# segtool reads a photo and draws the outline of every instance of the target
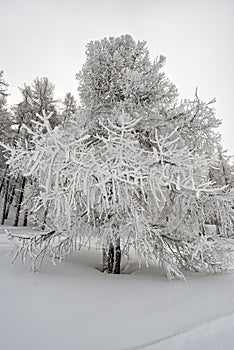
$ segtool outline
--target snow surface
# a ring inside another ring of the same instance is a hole
[[[155,266],[148,268],[144,267],[140,270],[136,270],[136,263],[133,259],[125,273],[119,276],[100,273],[96,268],[100,262],[100,251],[82,251],[60,264],[53,266],[49,259],[45,260],[39,273],[32,274],[29,270],[29,266],[17,261],[14,267],[9,266],[12,255],[8,253],[12,244],[6,239],[4,227],[0,227],[0,350],[7,350],[112,350],[139,350],[143,349],[152,350],[186,350],[229,350],[234,349],[234,275],[220,275],[204,276],[197,274],[187,274],[188,281],[184,282],[176,280],[169,282],[161,270]],[[17,232],[26,230],[21,228],[6,227],[10,230]]]

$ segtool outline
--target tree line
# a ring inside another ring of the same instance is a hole
[[[51,113],[50,123],[52,128],[60,124],[65,124],[66,119],[76,112],[77,108],[77,103],[74,97],[70,92],[66,94],[63,101],[56,100],[54,96],[54,86],[47,77],[36,78],[31,85],[25,85],[20,89],[22,101],[17,104],[12,106],[7,106],[8,84],[5,82],[3,70],[0,74],[0,121],[1,125],[0,134],[0,140],[4,143],[16,148],[18,142],[26,142],[30,144],[31,135],[28,128],[32,128],[32,123],[38,121],[38,114],[47,113]],[[6,163],[6,157],[1,147],[0,156],[1,178],[0,192],[2,197],[3,205],[1,224],[3,224],[8,217],[11,210],[14,217],[14,226],[18,226],[20,215],[24,215],[22,222],[23,226],[27,226],[27,208],[21,214],[21,209],[23,201],[26,182],[26,178],[19,173],[16,177],[12,178],[8,170],[8,166]]]

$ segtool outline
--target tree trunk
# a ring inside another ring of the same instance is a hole
[[[120,270],[121,256],[121,254],[120,239],[119,237],[116,241],[115,247],[115,251],[114,254],[115,252],[114,267],[114,274],[120,274]]]
[[[108,273],[113,273],[114,263],[114,246],[112,242],[111,242],[109,246],[108,257]]]
[[[115,243],[115,245],[111,242],[109,245],[108,250],[105,248],[103,248],[103,272],[107,272],[112,274],[112,273],[116,274],[120,274],[121,253],[120,242],[120,238],[118,238]]]
[[[5,181],[8,168],[8,164],[5,169],[4,173],[0,187],[0,195],[2,191],[4,186]]]
[[[28,218],[28,210],[25,210],[23,224],[23,226],[27,227],[25,226],[27,226]]]
[[[26,182],[26,178],[24,176],[23,178],[21,188],[20,194],[17,206],[16,216],[15,219],[14,226],[18,226],[20,214],[21,207],[23,199],[24,194],[24,190]]]
[[[4,186],[5,180],[5,176],[3,176],[0,187],[0,195],[2,191]]]
[[[8,198],[9,182],[9,178],[7,178],[5,190],[4,199],[3,208],[2,219],[1,224],[4,225],[5,217],[6,217],[6,213]]]
[[[45,229],[46,221],[48,213],[49,207],[49,201],[47,201],[45,210],[44,215],[42,226],[43,227],[41,227],[44,232]]]
[[[105,247],[103,247],[103,270],[101,271],[105,272],[108,271],[108,255]]]
[[[11,189],[11,193],[9,197],[7,208],[6,207],[5,219],[7,219],[10,211],[10,208],[12,204],[15,194],[15,183],[13,183],[13,185]]]

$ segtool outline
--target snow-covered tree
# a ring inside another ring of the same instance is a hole
[[[233,166],[231,163],[231,157],[227,155],[227,151],[223,151],[223,150],[220,144],[218,144],[213,158],[213,163],[211,167],[210,168],[210,178],[214,181],[220,185],[224,185],[232,187],[234,186],[234,171]]]
[[[116,109],[114,118],[115,122],[108,121],[107,125],[99,119],[100,127],[99,132],[94,134],[76,127],[73,123],[66,130],[62,127],[52,130],[47,119],[42,119],[37,131],[33,131],[32,148],[28,149],[18,147],[12,154],[9,163],[16,172],[22,171],[25,176],[30,176],[38,181],[40,191],[30,200],[30,209],[37,220],[42,223],[40,209],[49,204],[47,232],[52,232],[56,239],[52,240],[52,236],[43,236],[43,249],[48,249],[53,256],[61,256],[76,243],[80,247],[93,239],[101,246],[112,248],[120,245],[126,249],[134,248],[140,258],[147,262],[160,261],[166,270],[169,277],[182,277],[181,266],[200,271],[223,271],[231,266],[231,256],[227,251],[232,248],[232,240],[228,239],[232,231],[233,224],[229,212],[224,211],[230,200],[224,188],[215,187],[209,183],[207,175],[208,161],[205,157],[198,156],[185,146],[181,147],[178,142],[178,136],[176,128],[171,134],[159,135],[156,128],[151,140],[153,144],[152,149],[145,149],[137,138],[135,130],[140,120],[136,120]],[[223,220],[223,225],[219,232],[209,232],[207,217],[211,211],[219,211]],[[109,260],[107,268],[110,272],[119,272],[117,265]],[[29,244],[36,244],[33,240]],[[43,132],[46,126],[47,132]],[[120,254],[117,249],[116,254]]]
[[[54,99],[54,85],[50,82],[48,78],[44,77],[45,78],[36,78],[31,85],[26,85],[21,89],[22,101],[14,107],[13,112],[14,112],[13,119],[14,127],[11,133],[14,133],[12,143],[16,144],[19,139],[26,140],[30,143],[31,136],[26,129],[22,129],[22,125],[32,126],[32,120],[37,121],[37,114],[43,111],[46,113],[51,113],[51,125],[55,125],[57,122],[56,102]],[[6,204],[7,204],[3,213],[2,222],[6,219],[11,208],[15,210],[15,218],[14,225],[18,226],[25,189],[32,183],[26,183],[26,179],[20,172],[14,176],[14,178],[9,179],[8,171],[4,171],[4,175],[7,179],[6,184],[8,184]],[[25,226],[27,222],[27,210],[25,210],[23,222]]]
[[[161,108],[168,109],[171,107],[177,96],[177,91],[175,87],[165,76],[161,69],[165,62],[165,57],[159,56],[152,64],[149,58],[149,52],[144,41],[140,41],[136,42],[130,35],[122,35],[121,37],[105,39],[100,41],[90,42],[87,46],[86,54],[87,58],[82,70],[76,75],[79,83],[78,89],[82,105],[87,111],[90,110],[92,120],[96,119],[100,113],[107,111],[115,106],[119,105],[130,113],[139,113],[141,109],[146,110],[148,106],[147,119],[143,123],[149,122],[151,117],[155,118]],[[157,113],[151,111],[154,107]]]
[[[4,71],[0,71],[0,138],[2,142],[8,142],[11,135],[10,128],[12,124],[12,116],[8,108],[7,107],[7,99],[8,93],[7,91],[8,85],[5,80],[3,76]]]
[[[65,97],[62,103],[63,105],[62,118],[62,122],[65,123],[70,120],[71,117],[76,113],[77,109],[77,103],[73,95],[69,92],[67,93],[66,93]]]
[[[8,95],[7,92],[8,85],[5,80],[3,76],[4,74],[4,72],[2,71],[0,71],[0,104],[1,104],[5,103],[5,99],[7,96]]]
[[[31,120],[37,120],[37,114],[47,113],[46,114],[52,113],[51,122],[52,126],[57,125],[56,118],[57,113],[56,108],[56,101],[54,98],[54,86],[46,76],[42,78],[36,78],[31,85],[24,85],[24,87],[20,89],[22,96],[22,101],[15,108],[16,121],[21,129],[21,124],[31,125]]]
[[[8,90],[7,92],[8,85],[5,80],[3,76],[3,70],[0,73],[0,142],[12,145],[14,144],[15,136],[15,131],[13,127],[14,123],[14,119],[12,114],[7,104]],[[1,171],[0,176],[0,192],[2,196],[2,204],[1,223],[3,224],[5,219],[8,214],[8,206],[10,198],[11,187],[11,183],[7,169],[6,162],[6,158],[4,153],[2,149],[0,151],[0,167]]]
[[[48,252],[54,257],[62,257],[74,248],[84,246],[91,240],[104,249],[103,271],[119,273],[121,255],[134,248],[140,260],[144,259],[147,263],[160,261],[169,278],[177,277],[183,278],[182,268],[211,272],[226,271],[233,268],[233,254],[234,242],[232,238],[233,224],[233,194],[230,187],[219,183],[210,177],[210,170],[213,165],[212,152],[219,139],[214,129],[219,124],[210,103],[202,102],[195,93],[195,101],[179,101],[176,88],[161,71],[165,60],[161,56],[151,64],[145,42],[136,42],[127,34],[118,38],[111,38],[87,44],[87,61],[78,76],[82,105],[82,109],[63,126],[51,128],[48,115],[38,116],[31,126],[23,126],[31,136],[30,145],[20,142],[16,149],[9,148],[10,156],[8,163],[13,174],[19,172],[37,182],[37,191],[29,195],[25,203],[39,226],[46,226],[46,233],[32,237],[22,237],[15,255],[28,253],[35,256],[34,262]],[[46,224],[43,215],[46,208],[47,212]],[[219,221],[218,225],[212,221],[213,217]]]

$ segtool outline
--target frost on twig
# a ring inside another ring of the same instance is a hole
[[[38,232],[34,234],[30,233],[12,233],[7,230],[6,231],[9,239],[13,241],[15,245],[14,251],[14,255],[12,259],[12,265],[18,257],[21,259],[22,263],[25,263],[27,258],[31,258],[31,266],[32,272],[38,271],[45,257],[49,255],[54,265],[57,258],[60,262],[70,251],[70,245],[71,243],[69,237],[59,234],[54,231],[46,232]]]

